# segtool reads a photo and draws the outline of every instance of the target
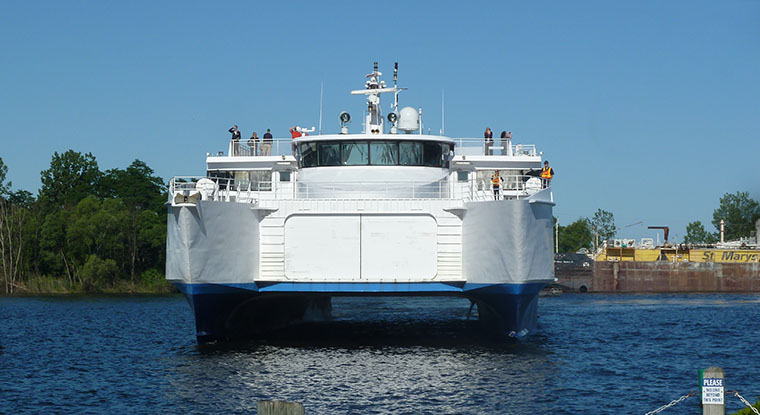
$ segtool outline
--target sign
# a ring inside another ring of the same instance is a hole
[[[756,250],[691,250],[690,260],[696,262],[736,263],[755,263],[760,262],[760,253]]]
[[[724,378],[702,378],[702,404],[711,404],[724,405]]]

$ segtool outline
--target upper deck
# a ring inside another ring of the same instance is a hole
[[[494,199],[491,177],[498,170],[501,178],[499,198],[508,199],[527,198],[548,187],[550,183],[538,178],[542,160],[534,145],[495,142],[487,155],[483,138],[452,138],[440,136],[405,134],[341,134],[333,135],[306,136],[296,139],[272,139],[271,155],[261,155],[260,143],[230,142],[227,153],[207,154],[207,175],[212,183],[198,184],[199,178],[183,177],[172,180],[170,194],[184,196],[203,189],[205,199],[252,203],[256,200],[289,199],[453,199],[469,201],[485,201]]]
[[[307,135],[315,130],[293,126],[290,131],[294,138],[243,139],[230,141],[226,152],[207,153],[207,181],[172,181],[172,198],[179,196],[183,199],[193,191],[201,193],[204,199],[253,202],[267,199],[438,199],[469,200],[518,199],[532,196],[549,187],[549,181],[540,178],[542,156],[532,144],[513,143],[510,138],[453,138],[440,135],[425,135],[421,109],[398,106],[398,94],[405,89],[397,86],[397,66],[394,70],[393,87],[380,80],[381,73],[376,62],[373,72],[366,76],[365,89],[351,91],[352,95],[366,96],[362,133],[349,134],[350,113],[344,111],[338,116],[341,124],[340,134]],[[394,99],[391,112],[384,116],[380,102],[380,95],[393,93]],[[235,137],[240,137],[235,125],[230,131]]]
[[[495,170],[514,170],[541,169],[542,153],[538,152],[534,144],[515,143],[508,141],[502,142],[497,138],[491,146],[487,147],[483,138],[451,138],[443,136],[408,134],[338,134],[328,135],[305,136],[296,139],[286,138],[276,138],[272,140],[270,155],[263,155],[261,138],[257,143],[248,140],[230,141],[227,150],[208,153],[206,159],[207,171],[260,170],[272,169],[277,170],[295,170],[300,168],[321,166],[321,164],[299,159],[301,155],[309,156],[305,150],[310,147],[319,146],[325,147],[332,143],[342,143],[365,142],[369,145],[365,161],[349,157],[326,157],[325,165],[334,166],[379,165],[423,166],[434,164],[428,167],[442,167],[444,164],[427,163],[423,160],[416,162],[422,152],[403,158],[405,154],[403,146],[407,148],[406,155],[416,152],[415,143],[419,143],[420,148],[435,142],[450,145],[449,164],[454,169]],[[388,152],[388,144],[398,143],[394,153],[401,153],[386,159],[372,157],[373,146]],[[444,147],[438,157],[446,151]]]

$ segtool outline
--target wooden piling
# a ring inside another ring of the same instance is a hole
[[[305,409],[303,405],[297,402],[279,401],[273,401],[259,400],[257,410],[258,415],[305,415]]]

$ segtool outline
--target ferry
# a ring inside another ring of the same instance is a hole
[[[289,324],[330,318],[332,296],[447,296],[468,298],[485,328],[507,338],[522,338],[536,329],[538,292],[554,279],[552,240],[554,198],[549,180],[540,178],[542,155],[534,145],[495,140],[487,145],[484,138],[457,138],[423,133],[422,109],[399,105],[398,64],[394,67],[393,86],[386,85],[376,63],[372,72],[366,76],[364,88],[350,92],[366,99],[360,132],[351,132],[351,113],[341,112],[339,133],[323,134],[298,127],[300,137],[270,139],[271,152],[257,147],[268,142],[231,141],[227,152],[207,153],[205,177],[175,176],[169,184],[166,278],[184,294],[194,313],[196,337],[199,343],[253,336]],[[394,97],[388,115],[382,114],[381,95]],[[495,195],[492,177],[499,177]]]

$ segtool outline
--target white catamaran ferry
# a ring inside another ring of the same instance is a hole
[[[329,316],[332,295],[452,296],[469,298],[477,307],[478,317],[489,328],[510,337],[523,337],[536,327],[538,292],[553,280],[552,221],[553,196],[548,181],[540,177],[542,156],[533,145],[498,141],[486,146],[483,138],[466,139],[422,134],[419,109],[398,107],[397,64],[394,70],[394,87],[386,87],[375,62],[374,71],[367,75],[366,88],[350,92],[367,98],[362,133],[349,133],[350,114],[340,113],[341,134],[307,135],[287,140],[272,139],[273,155],[259,155],[256,147],[231,141],[228,154],[207,155],[207,177],[175,177],[170,181],[166,276],[186,297],[194,312],[198,342],[249,336],[284,324]],[[380,94],[393,94],[394,100],[387,118],[381,113]],[[499,187],[498,197],[494,197],[493,184]]]

